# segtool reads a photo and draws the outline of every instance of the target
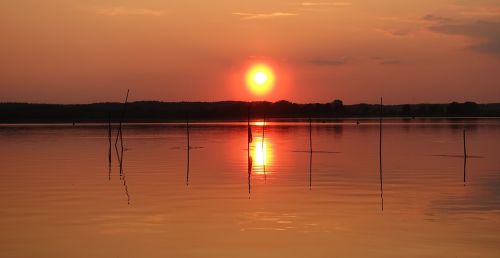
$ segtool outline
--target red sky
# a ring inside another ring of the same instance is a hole
[[[245,70],[249,64],[264,61],[271,64],[276,73],[276,84],[273,91],[263,99],[273,101],[284,99],[296,102],[327,102],[339,98],[346,103],[375,102],[382,94],[387,103],[447,102],[453,101],[500,102],[500,0],[402,0],[304,1],[274,0],[237,1],[219,0],[174,0],[170,1],[150,0],[94,1],[58,0],[5,0],[0,2],[0,102],[84,103],[122,100],[127,88],[131,88],[131,100],[196,101],[239,100],[257,99],[248,92],[244,82]]]

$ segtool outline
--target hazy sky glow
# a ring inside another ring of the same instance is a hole
[[[338,98],[348,103],[368,102],[375,103],[381,94],[388,103],[442,102],[470,100],[480,102],[500,102],[500,0],[379,0],[326,1],[257,0],[249,1],[225,0],[121,0],[100,1],[52,0],[2,0],[0,4],[0,101],[63,103],[78,103],[120,101],[129,87],[132,100],[201,101],[262,99],[273,101],[284,99],[297,102],[326,102]],[[271,64],[276,76],[273,91],[265,97],[252,97],[245,84],[246,69],[259,61]]]

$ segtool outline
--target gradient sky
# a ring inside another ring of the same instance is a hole
[[[224,0],[112,0],[108,1],[44,0],[2,0],[0,4],[0,102],[86,103],[123,100],[127,87],[131,89],[131,100],[196,101],[239,100],[257,99],[247,91],[244,81],[245,71],[250,64],[263,61],[270,63],[276,72],[275,90],[263,99],[271,101],[285,99],[296,102],[327,102],[339,98],[346,103],[375,102],[382,94],[387,103],[447,102],[453,101],[500,102],[500,0],[359,0],[333,1],[254,0],[250,1]]]

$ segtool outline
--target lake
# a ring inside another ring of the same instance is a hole
[[[190,147],[188,152],[185,124],[126,124],[123,128],[124,151],[114,148],[117,126],[113,127],[112,161],[109,167],[108,124],[46,125],[0,125],[0,257],[500,257],[500,119],[384,119],[382,135],[382,175],[379,169],[379,120],[362,119],[357,126],[356,120],[314,121],[310,130],[308,122],[268,122],[262,138],[262,122],[252,122],[252,143],[247,151],[247,123],[190,123]],[[466,133],[467,160],[463,155],[463,129]],[[310,152],[310,135],[314,151]]]

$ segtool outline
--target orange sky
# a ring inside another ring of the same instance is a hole
[[[480,102],[500,102],[500,0],[379,0],[326,1],[259,0],[247,1],[225,0],[140,0],[83,1],[69,0],[2,0],[0,4],[0,101],[64,103],[84,103],[122,100],[127,88],[131,88],[131,100],[201,101],[257,99],[250,95],[245,84],[245,70],[251,63],[263,61],[272,65],[276,75],[276,84],[273,91],[263,99],[273,101],[284,99],[296,102],[327,102],[340,97],[345,103],[376,102],[381,94],[387,103],[443,102],[470,100]]]

